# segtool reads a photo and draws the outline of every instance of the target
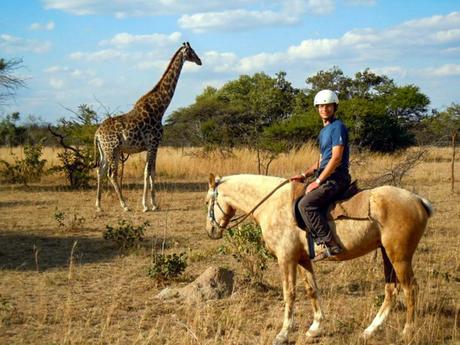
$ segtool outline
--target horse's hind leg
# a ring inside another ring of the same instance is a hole
[[[283,292],[285,305],[284,318],[283,325],[281,330],[276,337],[273,343],[275,345],[279,345],[288,343],[288,337],[293,325],[294,304],[295,298],[295,287],[296,283],[297,263],[293,260],[288,260],[278,259],[279,264],[283,282]]]
[[[305,260],[299,263],[303,269],[301,271],[303,274],[304,281],[307,294],[310,297],[312,306],[314,313],[314,317],[313,322],[310,326],[306,334],[307,337],[315,337],[320,335],[321,331],[320,324],[324,317],[321,308],[318,297],[318,291],[314,274],[313,268],[310,260]]]
[[[409,260],[407,261],[397,261],[393,263],[398,279],[404,292],[407,310],[406,315],[406,321],[403,332],[404,336],[408,337],[412,335],[415,319],[415,313],[416,301],[418,290],[417,284],[412,268],[411,261]]]
[[[389,314],[394,301],[394,298],[398,292],[397,287],[397,283],[396,274],[392,265],[386,253],[385,249],[381,246],[382,255],[384,264],[385,282],[385,297],[383,302],[378,312],[370,325],[365,330],[362,335],[364,339],[369,339],[372,335],[383,323]]]
[[[411,336],[415,320],[415,314],[416,300],[418,289],[412,266],[412,257],[419,238],[413,238],[406,241],[400,241],[399,246],[394,246],[394,242],[382,241],[392,265],[393,265],[398,282],[403,289],[406,305],[407,312],[406,313],[406,322],[404,327],[403,334],[406,337]]]

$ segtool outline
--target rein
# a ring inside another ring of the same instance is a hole
[[[269,193],[246,214],[242,215],[230,220],[229,223],[232,222],[237,222],[230,226],[231,227],[226,227],[226,229],[230,229],[235,227],[240,224],[251,215],[255,212],[255,210],[259,207],[268,199],[279,189],[283,186],[290,182],[290,181],[291,180],[287,179],[281,183]],[[223,214],[226,215],[217,201],[217,187],[216,185],[215,196],[215,202]],[[218,223],[215,221],[213,207],[211,207],[212,216],[211,214],[211,216],[214,223]]]

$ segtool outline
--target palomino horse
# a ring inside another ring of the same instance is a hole
[[[414,252],[426,226],[428,218],[432,215],[433,209],[430,202],[406,190],[390,186],[382,186],[371,190],[369,205],[369,218],[364,220],[340,219],[330,223],[334,235],[345,251],[336,257],[337,261],[354,259],[381,247],[383,256],[385,277],[385,296],[384,301],[373,321],[364,331],[363,337],[368,340],[377,328],[382,324],[388,315],[399,286],[403,289],[407,307],[407,312],[404,333],[408,337],[413,331],[417,288],[411,263]],[[291,189],[288,183],[277,191],[251,214],[261,228],[266,247],[277,257],[283,284],[285,307],[283,327],[274,340],[274,344],[285,344],[288,340],[288,336],[293,324],[293,308],[295,296],[297,265],[301,266],[307,292],[310,298],[314,312],[314,320],[306,334],[307,337],[315,337],[321,333],[321,322],[324,318],[318,298],[318,291],[312,265],[310,260],[305,232],[296,225],[291,207]],[[209,236],[214,239],[219,239],[237,210],[247,213],[265,196],[286,180],[281,178],[257,175],[235,175],[217,179],[211,173],[207,197],[208,215],[206,227]]]

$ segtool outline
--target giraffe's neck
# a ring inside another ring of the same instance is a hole
[[[142,114],[147,115],[160,121],[171,101],[185,60],[185,59],[180,48],[175,54],[171,60],[162,77],[153,89],[139,99],[135,105],[135,109],[140,110]]]

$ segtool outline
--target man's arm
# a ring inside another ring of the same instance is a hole
[[[332,156],[328,163],[318,178],[319,178],[321,182],[323,182],[335,171],[337,167],[341,164],[344,150],[345,149],[344,145],[337,145],[332,148]]]
[[[305,181],[306,178],[313,175],[315,170],[318,169],[321,158],[321,154],[320,157],[318,161],[313,164],[306,170],[300,174],[298,175],[293,176],[289,179],[292,181],[302,182]]]
[[[306,193],[308,193],[315,189],[330,176],[341,163],[344,150],[344,145],[337,145],[332,148],[332,156],[324,169],[321,173],[317,180],[314,181],[307,186]],[[318,179],[321,181],[318,183]]]
[[[313,175],[315,170],[319,168],[319,164],[321,160],[321,156],[320,154],[319,160],[310,166],[307,170],[302,173],[302,175],[306,178]]]

